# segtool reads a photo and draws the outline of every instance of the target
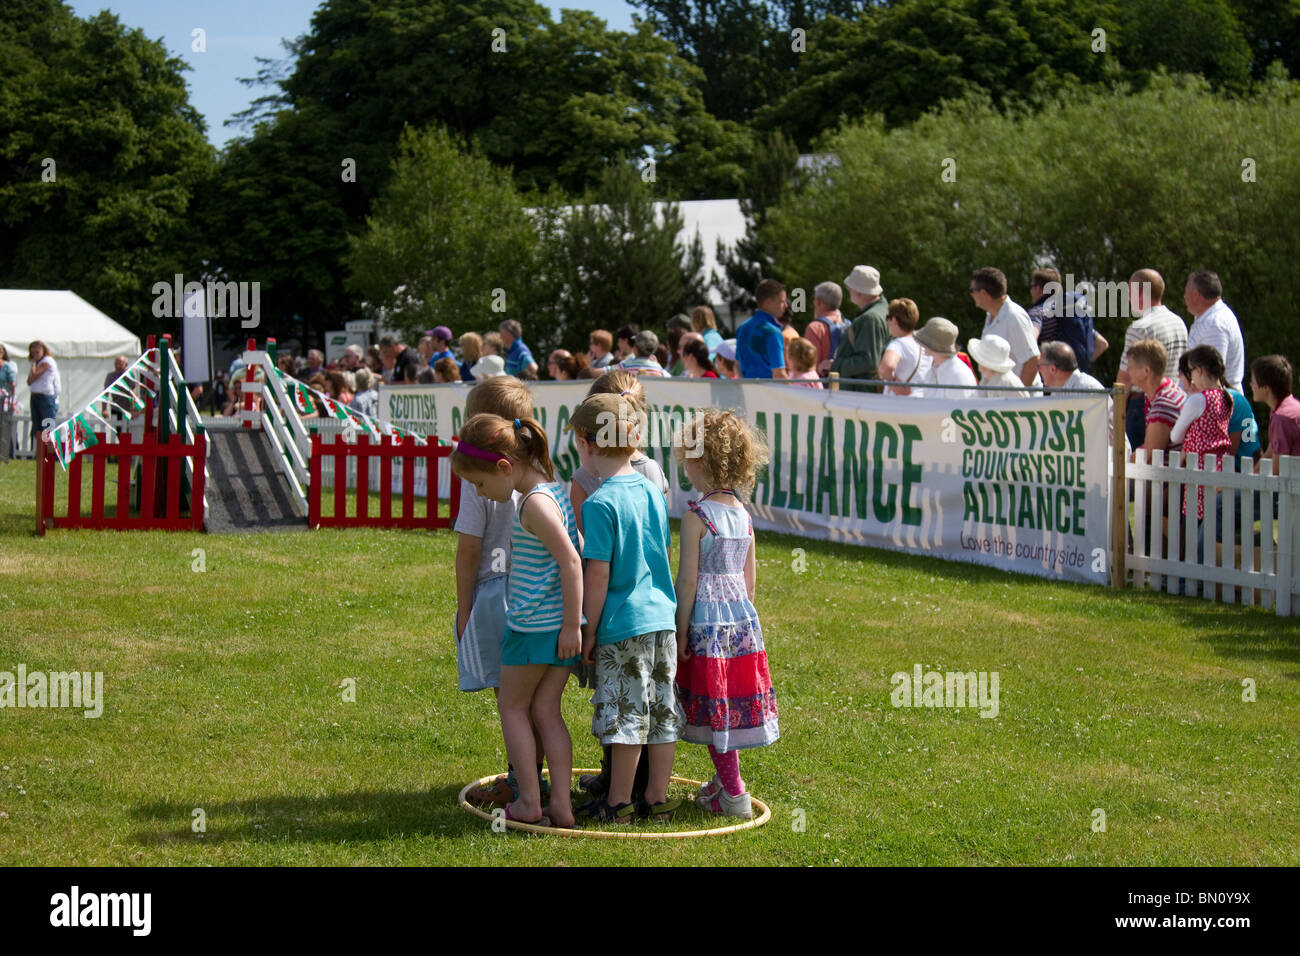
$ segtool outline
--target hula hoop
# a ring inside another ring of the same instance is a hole
[[[771,820],[771,809],[764,803],[751,795],[751,803],[760,813],[750,820],[744,820],[732,825],[704,830],[672,831],[648,831],[644,832],[568,829],[541,826],[507,819],[502,815],[495,815],[469,803],[465,797],[472,787],[488,785],[497,779],[497,773],[470,782],[459,792],[458,801],[461,808],[474,815],[491,822],[501,821],[509,829],[521,832],[544,835],[591,839],[680,839],[723,835],[760,827]],[[675,776],[670,777],[670,782],[692,786],[702,786],[701,782]],[[598,769],[584,768],[573,768],[572,773],[573,778],[585,773],[599,773]],[[543,770],[544,774],[549,777],[549,770]]]

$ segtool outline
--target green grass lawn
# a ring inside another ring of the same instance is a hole
[[[764,828],[708,840],[633,841],[579,840],[500,834],[455,806],[465,782],[505,767],[492,696],[458,692],[452,635],[454,536],[447,532],[336,531],[239,537],[178,533],[53,532],[34,537],[34,465],[0,464],[0,669],[103,671],[105,704],[99,720],[66,710],[0,709],[0,860],[12,865],[217,864],[1300,864],[1300,626],[1257,609],[1051,582],[969,566],[760,532],[758,600],[780,706],[782,739],[774,747],[742,754],[742,775],[774,814]],[[985,720],[977,710],[892,707],[890,674],[923,668],[1000,674],[999,716]],[[564,705],[580,766],[597,762],[586,692],[571,684]],[[681,744],[676,773],[699,780],[712,774],[705,749]],[[804,573],[792,571],[794,548],[806,550]],[[1242,701],[1245,678],[1255,681],[1257,702]],[[356,703],[344,702],[344,679],[355,679]],[[206,833],[190,828],[196,808],[206,815]],[[1105,832],[1093,832],[1097,809],[1105,812]]]

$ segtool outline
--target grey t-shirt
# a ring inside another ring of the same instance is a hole
[[[667,495],[669,491],[669,484],[660,466],[654,460],[643,454],[638,453],[630,461],[631,467]],[[584,467],[580,466],[574,474],[572,479],[590,496],[602,485],[602,480],[590,472]]]
[[[489,579],[507,576],[509,568],[511,528],[519,497],[518,492],[513,492],[510,502],[499,503],[480,496],[472,483],[462,478],[460,508],[454,527],[455,532],[477,536],[482,539],[482,549],[475,586]]]

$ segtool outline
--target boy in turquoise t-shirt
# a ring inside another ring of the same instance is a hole
[[[630,460],[640,442],[638,409],[623,396],[608,393],[589,396],[575,411],[570,423],[603,484],[581,505],[585,540],[584,612],[587,619],[583,642],[584,659],[596,668],[592,733],[612,749],[609,793],[594,813],[602,821],[628,822],[636,811],[664,822],[680,802],[666,799],[677,737],[684,718],[674,690],[676,667],[676,599],[670,564],[670,532],[663,492],[631,468]],[[642,745],[648,745],[649,770],[644,801],[639,808],[632,805],[632,789]]]

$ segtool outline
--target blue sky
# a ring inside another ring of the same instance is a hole
[[[192,68],[185,76],[190,87],[190,101],[207,120],[209,140],[219,147],[241,131],[223,126],[224,122],[265,91],[241,85],[238,78],[256,75],[256,56],[283,58],[281,38],[295,38],[308,30],[312,14],[321,0],[224,0],[220,2],[188,0],[66,0],[78,15],[85,18],[107,8],[128,26],[141,28],[150,39],[162,39],[170,53],[182,57]],[[547,3],[558,19],[560,7],[592,10],[615,29],[630,29],[633,8],[623,0]],[[194,28],[202,28],[206,34],[206,52],[192,52]]]

